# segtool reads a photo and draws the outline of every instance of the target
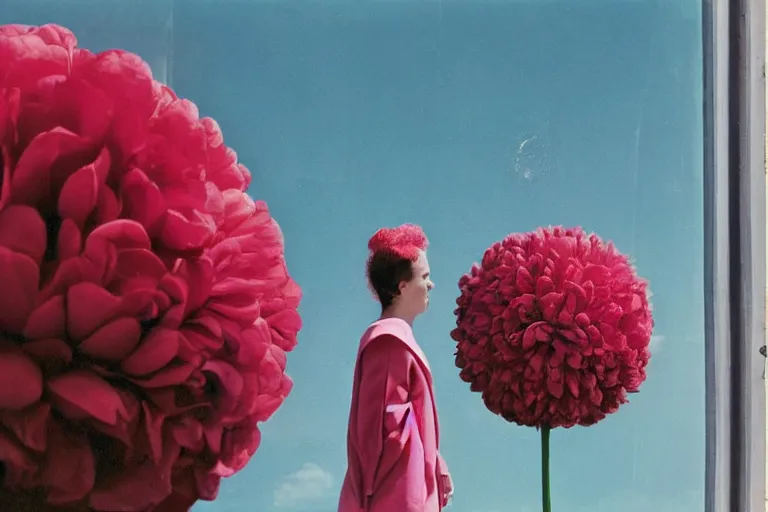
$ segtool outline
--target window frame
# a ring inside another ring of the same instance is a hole
[[[754,512],[766,510],[766,398],[764,372],[766,361],[760,350],[765,346],[766,313],[766,146],[765,137],[766,115],[765,63],[766,13],[765,0],[703,0],[704,95],[704,167],[706,418],[706,512]]]

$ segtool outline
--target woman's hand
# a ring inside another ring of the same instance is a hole
[[[442,486],[443,495],[441,498],[442,503],[441,506],[444,507],[450,502],[453,496],[454,490],[453,482],[450,474],[444,474],[439,476],[442,480]]]
[[[452,499],[454,491],[454,485],[447,464],[439,452],[438,451],[437,464],[438,488],[441,494],[439,497],[441,504],[441,508],[446,506]]]

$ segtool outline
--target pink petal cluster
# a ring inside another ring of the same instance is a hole
[[[200,499],[215,499],[220,480],[242,469],[260,446],[258,423],[267,420],[281,404],[293,385],[285,374],[286,352],[293,349],[302,323],[297,310],[302,293],[287,272],[282,234],[263,202],[253,202],[245,192],[251,176],[225,144],[215,121],[198,117],[196,107],[153,79],[149,68],[137,55],[117,50],[97,54],[78,48],[73,33],[56,25],[38,27],[0,26],[0,339],[0,510],[181,511]]]
[[[380,253],[384,253],[395,259],[404,259],[415,261],[419,255],[419,251],[426,251],[429,245],[429,242],[422,228],[413,224],[404,224],[395,228],[381,228],[369,239],[368,246],[371,256]]]
[[[653,325],[646,282],[638,277],[627,258],[595,235],[587,235],[581,228],[565,229],[559,227],[511,235],[487,249],[480,265],[476,265],[458,281],[461,293],[457,301],[457,325],[451,336],[457,343],[456,363],[462,379],[470,384],[472,391],[480,392],[488,409],[509,421],[528,426],[555,428],[595,424],[627,401],[627,393],[637,392],[646,375],[650,354],[648,349]]]

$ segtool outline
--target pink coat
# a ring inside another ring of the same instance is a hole
[[[431,372],[424,354],[416,342],[409,324],[399,319],[390,318],[377,321],[368,328],[361,339],[355,369],[347,438],[348,452],[348,467],[341,492],[338,512],[438,512],[445,504],[443,500],[448,470],[439,453],[439,426],[434,397]]]

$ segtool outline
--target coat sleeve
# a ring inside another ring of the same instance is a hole
[[[360,379],[357,424],[358,446],[362,468],[364,490],[369,510],[395,510],[403,512],[422,511],[424,496],[424,457],[423,446],[410,398],[410,373],[415,361],[412,354],[405,344],[394,336],[386,335],[374,339],[361,355],[362,370]]]

